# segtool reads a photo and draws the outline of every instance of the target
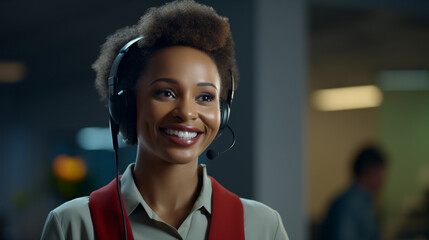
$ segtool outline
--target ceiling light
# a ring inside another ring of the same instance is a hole
[[[371,85],[366,86],[360,86],[339,88],[318,90],[313,93],[312,100],[315,108],[321,111],[333,111],[368,108],[375,107],[380,105],[382,101],[382,94],[378,87]]]
[[[429,70],[385,70],[379,72],[378,77],[378,84],[383,91],[404,91],[425,90],[429,90]]]
[[[80,130],[77,134],[77,142],[79,146],[83,149],[90,150],[113,150],[112,139],[112,135],[109,128],[91,127],[87,127],[89,128],[84,128]],[[121,147],[125,145],[123,141],[119,141],[119,147]]]

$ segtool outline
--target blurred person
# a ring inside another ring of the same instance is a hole
[[[100,55],[93,67],[97,73],[96,86],[103,100],[109,103],[110,119],[115,148],[117,131],[130,144],[137,144],[136,162],[128,166],[121,178],[94,192],[88,197],[78,198],[65,203],[52,211],[48,215],[41,239],[213,239],[284,240],[288,238],[279,214],[268,206],[252,200],[239,198],[208,176],[205,165],[198,166],[198,158],[227,125],[229,110],[238,77],[229,23],[227,18],[219,16],[212,8],[189,0],[170,2],[158,8],[150,8],[136,25],[124,28],[107,38]]]
[[[324,239],[329,240],[352,240],[356,239],[363,240],[376,240],[380,239],[380,230],[378,221],[376,215],[376,210],[375,201],[381,190],[383,185],[386,162],[385,155],[376,147],[369,146],[361,149],[355,157],[352,165],[353,181],[351,185],[333,201],[330,206],[323,224],[323,229]]]

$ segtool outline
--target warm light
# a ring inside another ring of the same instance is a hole
[[[11,62],[5,61],[0,61],[0,82],[11,83],[13,83],[18,82],[22,80],[24,76],[26,71],[25,67],[22,63],[18,62],[14,62],[10,61]]]
[[[366,86],[362,86],[339,88],[331,89],[317,90],[313,95],[313,103],[316,108],[321,111],[333,111],[355,109],[367,108],[376,107],[380,105],[382,101],[382,94],[378,87],[371,85]]]
[[[64,155],[63,154],[56,157],[53,163],[53,170],[55,175],[59,178],[66,181],[77,182],[79,182],[85,178],[87,171],[86,163],[85,162],[81,157]]]

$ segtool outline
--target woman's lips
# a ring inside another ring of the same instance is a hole
[[[172,142],[185,147],[193,145],[199,138],[202,135],[202,131],[196,128],[185,126],[168,126],[160,128],[161,132]]]

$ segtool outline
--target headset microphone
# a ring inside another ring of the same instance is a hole
[[[235,145],[236,139],[234,132],[230,126],[228,125],[225,126],[230,130],[231,134],[232,134],[233,140],[229,147],[225,150],[221,152],[218,151],[213,148],[208,150],[206,153],[207,158],[211,160],[212,160],[218,157],[219,155],[224,153],[228,151]]]

